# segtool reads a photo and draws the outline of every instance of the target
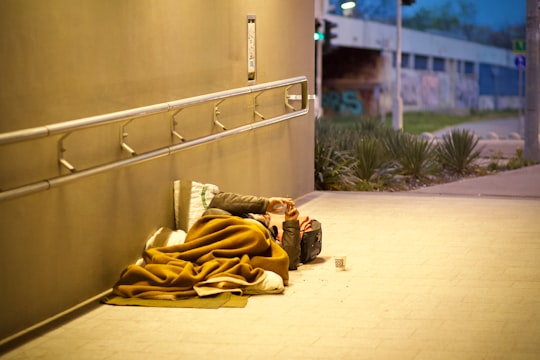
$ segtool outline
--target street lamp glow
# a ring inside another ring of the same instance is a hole
[[[349,1],[342,3],[341,6],[342,9],[345,10],[354,8],[356,5],[355,1]]]

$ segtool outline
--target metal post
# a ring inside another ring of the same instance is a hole
[[[538,69],[539,63],[539,48],[538,43],[540,39],[538,19],[540,0],[527,0],[526,11],[526,104],[526,108],[524,132],[524,158],[538,162],[540,161],[539,134],[539,111],[538,104],[540,101],[540,95],[538,85],[540,78],[540,73]]]
[[[316,98],[314,104],[315,118],[317,119],[323,116],[322,101],[322,77],[323,67],[322,63],[323,59],[322,52],[322,41],[316,41],[315,44],[315,78],[315,90]],[[324,15],[326,14],[325,9],[326,0],[320,0],[316,3],[315,14],[315,18],[319,20],[321,24]]]
[[[520,136],[524,134],[524,127],[523,106],[523,92],[524,70],[522,66],[520,66],[518,70],[518,100],[519,98],[518,107],[518,119],[519,123],[518,127]]]
[[[396,55],[395,74],[396,74],[393,104],[393,122],[392,122],[394,130],[402,130],[403,126],[403,118],[402,114],[403,110],[403,105],[401,95],[401,33],[402,23],[401,4],[401,0],[397,0],[396,3],[397,8],[396,11]]]

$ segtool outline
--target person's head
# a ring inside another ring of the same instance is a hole
[[[271,220],[271,215],[267,212],[264,214],[250,214],[252,218],[262,223],[269,228]]]

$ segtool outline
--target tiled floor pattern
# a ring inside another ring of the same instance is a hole
[[[147,308],[101,306],[3,355],[2,359],[372,359],[434,360],[439,359],[540,359],[540,199],[526,199],[462,197],[441,197],[412,194],[392,194],[315,192],[300,200],[301,212],[323,222],[323,252],[318,260],[291,273],[290,285],[283,295],[251,296],[246,308],[196,309]],[[347,272],[335,272],[332,255],[347,254]]]

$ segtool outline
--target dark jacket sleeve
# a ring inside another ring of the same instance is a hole
[[[289,270],[296,270],[300,262],[301,245],[299,221],[297,220],[285,220],[282,225],[283,226],[282,243],[282,248],[285,250],[289,257]]]
[[[243,195],[223,192],[215,195],[215,196],[210,203],[208,209],[219,209],[236,216],[245,216],[245,214],[252,213],[262,214],[266,213],[269,202],[268,198],[248,195]]]

